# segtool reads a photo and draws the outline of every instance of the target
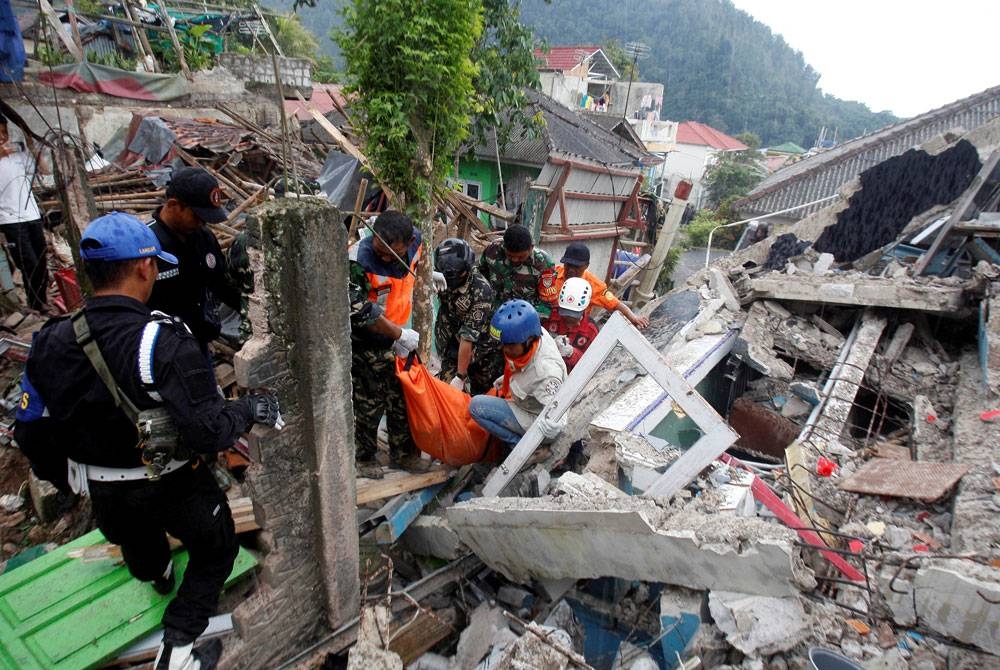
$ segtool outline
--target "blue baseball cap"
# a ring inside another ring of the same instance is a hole
[[[81,238],[80,253],[83,260],[118,261],[151,257],[156,257],[172,265],[177,265],[178,261],[175,256],[162,250],[159,240],[150,228],[132,215],[120,212],[112,212],[95,219],[87,226]]]

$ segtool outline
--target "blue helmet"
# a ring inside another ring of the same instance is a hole
[[[525,300],[516,299],[507,301],[498,308],[493,317],[490,326],[490,335],[504,345],[525,343],[533,337],[540,337],[542,332],[539,316],[533,306]]]

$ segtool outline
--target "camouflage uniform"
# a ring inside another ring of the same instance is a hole
[[[494,289],[494,310],[507,301],[513,299],[524,299],[534,306],[541,320],[547,318],[558,298],[558,292],[555,287],[555,263],[548,253],[535,247],[529,260],[524,265],[512,266],[505,253],[502,239],[492,242],[481,254],[478,267],[481,274]]]
[[[400,384],[396,376],[395,357],[391,350],[392,340],[367,330],[383,313],[382,307],[369,299],[370,284],[365,269],[358,263],[351,260],[349,284],[352,336],[352,374],[355,423],[356,457],[358,461],[373,461],[377,451],[377,430],[382,414],[386,415],[390,453],[395,458],[417,452],[409,428],[405,402]]]
[[[498,344],[489,336],[489,326],[493,312],[493,289],[474,268],[465,283],[460,287],[440,294],[440,305],[434,329],[436,347],[441,359],[441,371],[438,377],[449,382],[457,372],[457,360],[460,340],[474,342],[473,357],[467,372],[469,387],[473,395],[484,393],[490,389],[494,380],[502,373],[502,358]]]
[[[253,273],[250,266],[246,245],[246,232],[241,232],[234,239],[228,251],[228,271],[231,284],[240,291],[240,310],[239,345],[241,346],[252,337],[252,325],[248,317],[249,297],[254,291],[255,287]]]

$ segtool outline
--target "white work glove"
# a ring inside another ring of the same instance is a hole
[[[559,435],[563,427],[561,423],[557,423],[548,419],[546,414],[542,414],[536,419],[536,424],[545,439],[553,439]]]
[[[569,341],[568,336],[564,335],[560,335],[555,338],[554,339],[561,356],[565,358],[573,356],[574,350]]]
[[[393,351],[397,357],[405,357],[419,346],[419,333],[411,329],[403,328],[400,336],[394,342],[392,346]]]
[[[447,282],[443,273],[436,271],[432,272],[433,285],[436,292],[443,292],[447,290]]]
[[[493,389],[498,392],[502,389],[504,377],[502,375],[496,379],[493,383]]]
[[[452,378],[449,384],[451,387],[464,392],[465,388],[466,381],[458,376]]]

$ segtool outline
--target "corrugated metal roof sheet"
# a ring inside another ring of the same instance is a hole
[[[841,144],[828,151],[804,159],[781,169],[768,177],[745,198],[735,203],[734,208],[744,216],[754,216],[783,210],[834,195],[840,187],[867,169],[891,157],[899,155],[951,129],[960,128],[969,131],[1000,115],[1000,85],[911,119]],[[790,218],[801,219],[824,206],[820,204],[797,210],[789,214]]]
[[[748,148],[745,144],[734,138],[705,124],[693,121],[683,121],[678,126],[676,143],[711,147],[715,149],[725,151],[742,151]]]

